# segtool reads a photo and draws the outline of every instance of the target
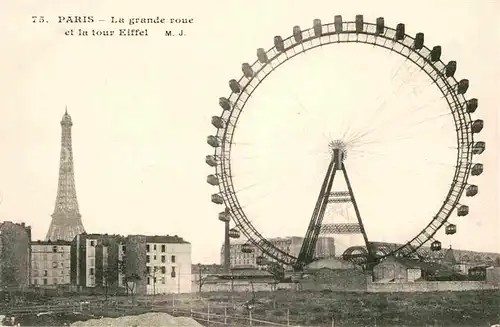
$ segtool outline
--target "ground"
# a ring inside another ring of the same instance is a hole
[[[333,318],[336,326],[427,326],[489,326],[500,322],[500,291],[478,291],[456,292],[376,294],[329,292],[309,292],[277,291],[255,293],[255,303],[252,313],[252,318],[285,323],[289,321],[290,325],[297,324],[304,326],[331,326]],[[253,298],[252,293],[203,293],[201,294],[171,295],[136,298],[137,302],[142,304],[140,308],[117,311],[112,309],[93,309],[96,316],[119,316],[128,313],[136,314],[150,310],[171,312],[175,308],[174,314],[189,315],[200,316],[207,312],[219,314],[219,318],[212,317],[210,321],[223,321],[223,316],[246,317],[250,315],[244,304]],[[69,317],[65,315],[50,321],[50,325],[57,325],[59,320],[72,321],[85,317]],[[30,325],[46,325],[48,321],[39,322],[29,319]],[[115,298],[114,301],[123,302],[131,302],[126,298]],[[91,296],[88,300],[96,303],[102,300]],[[228,319],[232,326],[240,325]],[[175,305],[171,306],[174,298]]]

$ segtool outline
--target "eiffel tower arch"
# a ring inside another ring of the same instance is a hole
[[[66,110],[63,116],[60,124],[62,129],[61,140],[60,165],[59,170],[59,177],[55,207],[52,216],[52,220],[48,231],[45,240],[57,240],[72,241],[75,236],[85,232],[81,217],[79,210],[76,193],[74,171],[72,144],[71,129],[73,124],[71,117]]]

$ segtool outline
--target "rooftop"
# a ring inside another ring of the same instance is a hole
[[[149,236],[146,235],[146,242],[151,243],[172,243],[191,244],[183,239],[183,238],[176,235],[172,236],[168,235],[161,236],[157,235]]]
[[[69,245],[67,246],[71,245],[71,242],[69,241],[59,240],[55,241],[51,241],[51,240],[46,241],[36,240],[38,241],[33,241],[32,240],[31,245]]]

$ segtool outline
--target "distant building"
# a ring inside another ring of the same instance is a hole
[[[71,276],[72,284],[82,287],[111,287],[126,288],[129,292],[137,294],[145,294],[186,293],[191,291],[191,244],[177,236],[158,236],[130,235],[125,237],[117,235],[83,234],[76,236],[71,246],[76,250],[72,255],[72,272]]]
[[[231,240],[230,253],[231,268],[248,267],[258,267],[257,262],[257,257],[261,256],[268,257],[260,251],[257,247],[245,240],[235,239],[237,240]],[[302,237],[286,237],[284,238],[276,238],[268,239],[268,241],[281,250],[286,252],[293,256],[297,257],[300,251],[304,238]],[[315,258],[325,258],[335,256],[335,245],[333,237],[319,237],[316,246]],[[248,253],[244,253],[242,250],[242,246],[247,243],[251,247],[252,251]],[[224,245],[221,246],[221,264],[224,265]],[[270,258],[270,262],[275,260]]]
[[[400,258],[391,256],[381,262],[374,267],[373,272],[373,281],[378,282],[412,282],[417,280],[422,277],[422,268],[417,261],[405,258]]]
[[[71,242],[63,241],[37,241],[31,243],[31,285],[35,286],[50,287],[55,287],[58,285],[70,285],[70,268],[71,258],[70,254],[71,246]]]
[[[10,289],[21,289],[29,286],[30,282],[30,259],[31,227],[27,226],[23,223],[19,224],[8,221],[0,223],[0,287]]]
[[[220,275],[224,273],[224,269],[223,265],[211,264],[193,264],[191,269],[192,277],[191,279],[192,283],[192,292],[198,292],[203,289],[203,286],[208,279],[209,276],[216,276]]]

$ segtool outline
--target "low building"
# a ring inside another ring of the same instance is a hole
[[[243,267],[239,268],[234,268],[228,273],[223,273],[211,275],[208,275],[204,281],[202,289],[203,292],[249,292],[270,291],[275,290],[278,283],[273,274],[265,270],[249,267]]]
[[[63,241],[37,241],[31,243],[31,285],[38,287],[56,287],[59,285],[69,285],[71,281],[70,276],[71,269],[70,265],[71,261],[71,242]]]
[[[260,267],[257,263],[257,258],[263,256],[272,262],[276,261],[272,258],[270,258],[254,245],[246,240],[238,239],[234,240],[231,240],[230,251],[230,268],[251,267]],[[293,256],[297,257],[300,252],[304,238],[302,237],[287,237],[283,238],[274,238],[268,239],[269,242],[281,250]],[[324,237],[319,237],[316,245],[315,256],[317,258],[325,258],[335,256],[335,243],[333,237]],[[221,264],[224,265],[224,245],[221,246]],[[242,251],[244,245],[252,250],[249,252]]]
[[[373,282],[412,282],[417,280],[422,277],[422,268],[417,261],[409,259],[390,256],[375,266],[373,270]]]
[[[206,281],[212,276],[216,276],[220,275],[224,273],[224,268],[222,265],[212,264],[209,265],[205,264],[193,264],[191,270],[192,276],[191,280],[192,284],[192,292],[201,292]]]
[[[18,224],[8,221],[0,223],[0,287],[4,289],[22,289],[28,287],[30,283],[31,261],[30,262],[31,242],[31,227],[27,226],[23,223]]]

